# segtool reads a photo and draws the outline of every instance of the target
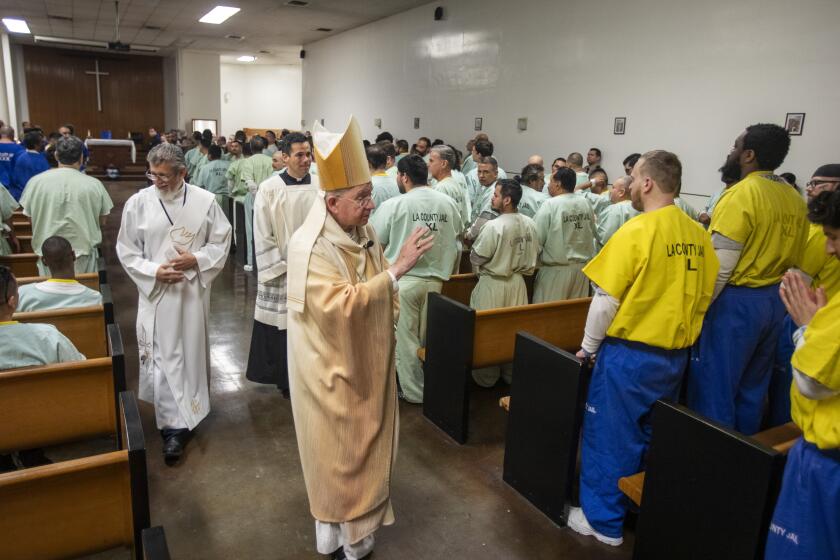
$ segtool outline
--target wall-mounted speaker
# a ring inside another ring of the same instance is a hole
[[[434,13],[434,20],[436,21],[440,21],[444,19],[444,8],[441,6],[439,6],[435,8]]]
[[[300,52],[300,59],[304,59],[306,55],[306,51],[302,49]]]

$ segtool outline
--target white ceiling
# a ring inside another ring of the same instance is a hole
[[[258,62],[298,63],[300,46],[424,4],[430,0],[311,0],[307,7],[288,6],[286,0],[119,0],[121,42],[157,46],[163,55],[179,47],[219,53],[225,62],[234,60],[232,55],[249,54],[258,56]],[[0,0],[0,17],[17,17],[26,20],[33,35],[45,35],[86,40],[109,41],[114,39],[115,6],[113,0]],[[201,23],[197,20],[219,3],[223,5],[238,7],[242,10],[220,25]],[[15,42],[32,43],[32,36],[9,34]],[[243,40],[227,39],[226,35],[243,36]],[[317,32],[316,28],[330,28],[332,32]]]

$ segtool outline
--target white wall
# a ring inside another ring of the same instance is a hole
[[[315,119],[324,117],[329,130],[342,129],[351,112],[359,118],[364,134],[371,139],[380,131],[373,126],[374,118],[383,118],[383,129],[412,143],[419,136],[439,137],[462,148],[473,133],[474,117],[482,117],[503,167],[517,171],[531,153],[541,153],[549,163],[556,156],[600,146],[609,176],[618,176],[625,155],[659,147],[679,153],[684,165],[683,190],[709,194],[720,186],[718,170],[736,136],[750,123],[767,122],[783,123],[787,112],[807,112],[803,136],[793,138],[790,154],[781,170],[808,177],[819,164],[840,160],[836,138],[840,125],[840,48],[836,45],[840,3],[835,0],[803,0],[794,4],[783,0],[634,0],[561,0],[536,0],[510,3],[506,0],[446,0],[430,4],[305,46],[307,54],[303,66],[303,116],[309,128]],[[627,134],[613,136],[613,118],[627,116]],[[444,5],[447,15],[444,21],[433,22],[433,9]],[[528,117],[528,131],[516,130],[517,117]],[[421,129],[413,130],[411,118],[421,116]]]
[[[220,75],[222,105],[221,110],[223,125],[222,132],[230,137],[237,129],[248,128],[263,128],[279,130],[285,128],[294,130],[300,128],[301,114],[302,76],[301,66],[279,65],[259,65],[221,64]]]
[[[176,55],[177,59],[178,107],[178,126],[191,132],[191,119],[216,119],[222,127],[221,120],[220,73],[220,59],[218,54],[185,50],[179,50]]]

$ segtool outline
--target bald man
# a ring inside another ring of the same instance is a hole
[[[606,207],[600,216],[597,226],[597,232],[598,240],[601,246],[605,245],[611,236],[626,222],[641,213],[632,206],[630,186],[632,182],[632,176],[623,176],[615,181],[610,192],[610,206]]]

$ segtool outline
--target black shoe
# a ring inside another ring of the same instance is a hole
[[[277,385],[278,390],[280,391],[283,398],[287,400],[291,399],[290,398],[290,391],[288,388],[284,388],[279,385]]]
[[[342,546],[337,549],[337,550],[332,552],[331,557],[332,560],[346,560],[346,555]]]
[[[191,433],[189,429],[166,429],[161,431],[164,438],[163,455],[167,466],[174,466],[182,456],[187,443],[191,437]]]
[[[37,448],[36,449],[24,450],[18,452],[17,454],[20,464],[25,468],[29,468],[51,464],[54,462],[45,456],[43,449]]]

